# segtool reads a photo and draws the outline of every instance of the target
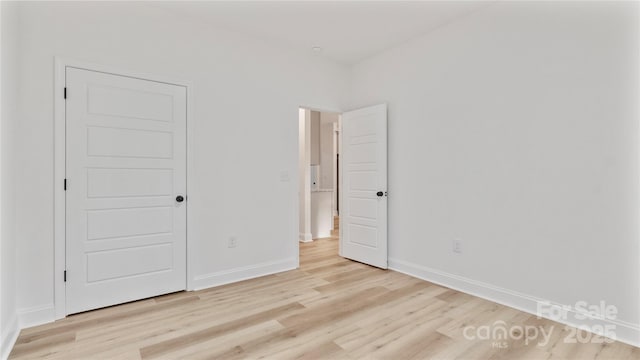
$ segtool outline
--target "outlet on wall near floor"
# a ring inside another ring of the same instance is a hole
[[[235,248],[237,245],[237,237],[235,236],[230,236],[228,240],[228,248]]]
[[[454,238],[452,244],[452,249],[454,253],[458,253],[458,254],[462,253],[462,244],[460,239]]]

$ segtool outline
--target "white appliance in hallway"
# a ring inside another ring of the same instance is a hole
[[[70,314],[186,289],[186,164],[186,87],[76,68],[66,67],[66,179],[66,313]]]
[[[332,228],[333,216],[332,206],[333,196],[333,190],[329,189],[320,189],[311,192],[311,230],[313,239],[330,237]]]
[[[310,208],[311,212],[311,230],[312,238],[314,239],[330,237],[332,228],[332,209],[333,189],[320,189],[320,165],[310,165],[310,180],[311,196],[310,198],[311,204]]]
[[[313,191],[318,191],[318,190],[320,186],[320,169],[319,171],[320,166],[318,165],[310,165],[310,189],[313,193]]]

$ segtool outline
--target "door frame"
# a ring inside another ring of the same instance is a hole
[[[66,170],[66,110],[64,92],[66,81],[66,67],[72,67],[92,71],[164,83],[172,85],[182,86],[186,88],[186,167],[187,185],[186,198],[186,291],[194,290],[193,281],[193,267],[190,259],[194,258],[193,247],[189,245],[189,235],[192,231],[193,225],[189,215],[190,202],[189,197],[194,198],[196,191],[194,184],[194,164],[193,157],[195,128],[193,120],[194,109],[192,81],[122,69],[110,66],[80,61],[56,56],[54,60],[54,149],[54,171],[53,175],[54,191],[54,267],[53,275],[54,289],[54,307],[56,320],[67,316],[66,305],[66,288],[64,277],[66,258],[66,200],[64,186]]]
[[[339,148],[341,145],[341,113],[338,118],[338,122],[334,123],[333,130],[333,173],[333,182],[335,185],[335,192],[333,202],[333,216],[339,216],[339,206],[340,182],[339,153]]]

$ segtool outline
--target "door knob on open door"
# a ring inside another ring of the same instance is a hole
[[[381,191],[378,191],[376,195],[379,197],[381,197],[385,194]]]
[[[184,201],[184,197],[180,195],[179,194],[176,198],[176,201],[179,203]]]

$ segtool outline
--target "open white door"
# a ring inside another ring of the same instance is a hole
[[[181,290],[186,288],[186,106],[186,87],[76,68],[66,67],[66,185],[66,313],[70,314]]]
[[[342,140],[340,157],[342,184],[340,196],[340,256],[385,269],[387,268],[387,105],[383,104],[348,112],[342,114]]]

